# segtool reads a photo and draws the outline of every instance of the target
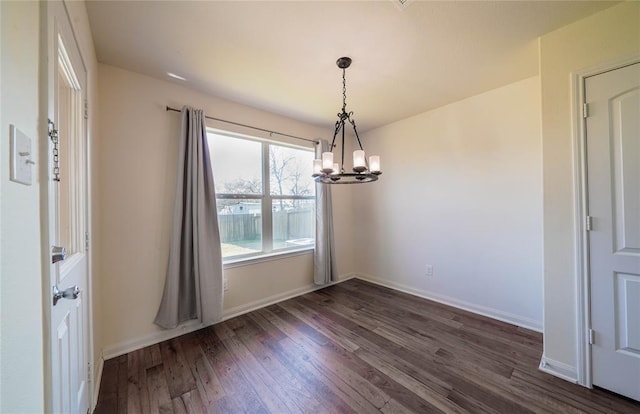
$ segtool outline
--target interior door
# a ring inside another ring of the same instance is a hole
[[[87,131],[85,111],[86,93],[86,70],[73,34],[65,6],[61,1],[47,2],[48,32],[48,114],[49,122],[47,192],[48,229],[51,297],[48,304],[50,326],[49,339],[50,397],[51,411],[58,413],[86,413],[89,406],[88,358],[89,354],[88,279],[88,260],[85,241],[87,236],[87,155]]]
[[[592,372],[593,384],[640,401],[640,62],[626,67],[587,78],[585,82],[585,95],[589,113],[586,123],[588,191],[588,213],[591,218],[591,230],[589,234],[590,286],[591,294],[591,317],[594,340],[592,347]]]

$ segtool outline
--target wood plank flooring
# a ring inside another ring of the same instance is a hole
[[[463,413],[640,413],[640,404],[602,390],[590,390],[564,381],[537,370],[542,350],[541,334],[358,280],[352,280],[276,304],[189,334],[106,361],[96,413],[120,414],[151,413]]]

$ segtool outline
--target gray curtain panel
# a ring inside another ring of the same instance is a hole
[[[162,300],[154,322],[161,327],[168,329],[177,327],[182,322],[194,319],[198,319],[205,324],[211,324],[220,320],[222,315],[223,293],[223,281],[221,251],[216,205],[214,184],[206,133],[205,116],[203,111],[183,106],[181,127],[172,233],[170,244],[169,260]]]
[[[338,276],[337,272],[335,256],[332,206],[331,186],[326,184],[316,183],[316,226],[315,239],[314,262],[314,283],[318,285],[324,285],[337,280]],[[329,151],[329,143],[325,140],[320,140],[315,146],[316,158],[321,158],[322,152]]]

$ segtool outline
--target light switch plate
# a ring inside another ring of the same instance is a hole
[[[16,182],[27,185],[32,185],[32,172],[31,168],[33,164],[31,150],[31,139],[18,129],[15,125],[11,124],[10,127],[10,180]]]

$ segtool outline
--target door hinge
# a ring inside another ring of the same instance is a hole
[[[87,377],[88,383],[91,383],[92,381],[92,365],[89,361],[87,364]]]
[[[88,119],[88,101],[86,98],[84,101],[84,119]]]
[[[583,118],[588,118],[589,116],[589,107],[588,103],[583,103]]]
[[[89,237],[88,232],[85,232],[85,251],[88,251],[89,249]]]
[[[594,345],[595,343],[595,332],[593,329],[589,329],[588,333],[589,337],[589,343],[590,345]]]
[[[592,216],[586,216],[585,226],[587,231],[591,231],[593,228],[593,223]]]

